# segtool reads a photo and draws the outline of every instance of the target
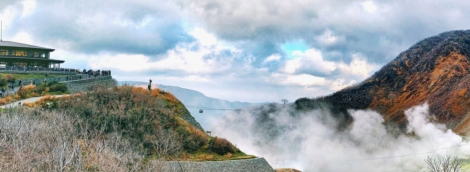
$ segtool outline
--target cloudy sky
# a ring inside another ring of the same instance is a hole
[[[445,31],[466,29],[470,28],[470,1],[458,0],[447,1],[409,0],[398,1],[372,0],[290,0],[251,0],[247,1],[225,0],[169,0],[119,0],[107,1],[85,0],[76,1],[54,0],[0,0],[0,18],[3,22],[3,39],[57,49],[52,54],[52,58],[66,60],[62,67],[94,69],[111,69],[115,78],[121,81],[147,81],[151,79],[156,83],[167,85],[174,85],[200,91],[209,96],[234,101],[265,102],[278,102],[285,97],[291,102],[301,97],[314,97],[328,94],[352,84],[362,81],[416,42]]]

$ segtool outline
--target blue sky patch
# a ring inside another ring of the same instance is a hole
[[[292,54],[294,51],[298,51],[305,52],[309,47],[303,42],[305,41],[292,41],[294,42],[290,42],[284,43],[281,47],[281,48],[286,54],[288,58],[292,58]]]

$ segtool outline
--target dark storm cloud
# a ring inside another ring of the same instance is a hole
[[[89,1],[82,1],[78,2],[70,1],[38,1],[35,10],[32,14],[25,17],[17,15],[15,19],[9,28],[10,35],[14,35],[17,31],[26,31],[36,40],[40,40],[64,49],[64,48],[75,52],[91,53],[91,54],[103,51],[132,54],[142,54],[151,56],[164,53],[168,50],[174,48],[177,43],[193,41],[181,25],[181,19],[179,15],[170,4],[163,2],[123,1],[109,1],[105,2]]]

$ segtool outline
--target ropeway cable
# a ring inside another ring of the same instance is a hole
[[[211,110],[232,110],[230,111],[234,110],[238,110],[241,108],[235,109],[221,109],[206,107],[199,106],[185,105],[187,107],[196,109]]]

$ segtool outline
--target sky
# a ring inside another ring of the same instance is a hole
[[[294,0],[290,1],[274,0],[253,0],[247,1],[221,0],[119,0],[107,1],[85,0],[76,1],[54,0],[0,0],[0,18],[3,22],[3,40],[25,43],[55,49],[50,58],[66,60],[62,67],[72,68],[112,70],[113,77],[119,81],[147,81],[151,78],[154,83],[178,86],[199,91],[208,96],[233,101],[260,102],[280,102],[281,98],[292,102],[299,98],[324,96],[354,84],[358,84],[415,43],[426,38],[449,30],[464,30],[470,28],[470,1],[458,0],[449,1],[405,0],[395,1],[375,0]]]

